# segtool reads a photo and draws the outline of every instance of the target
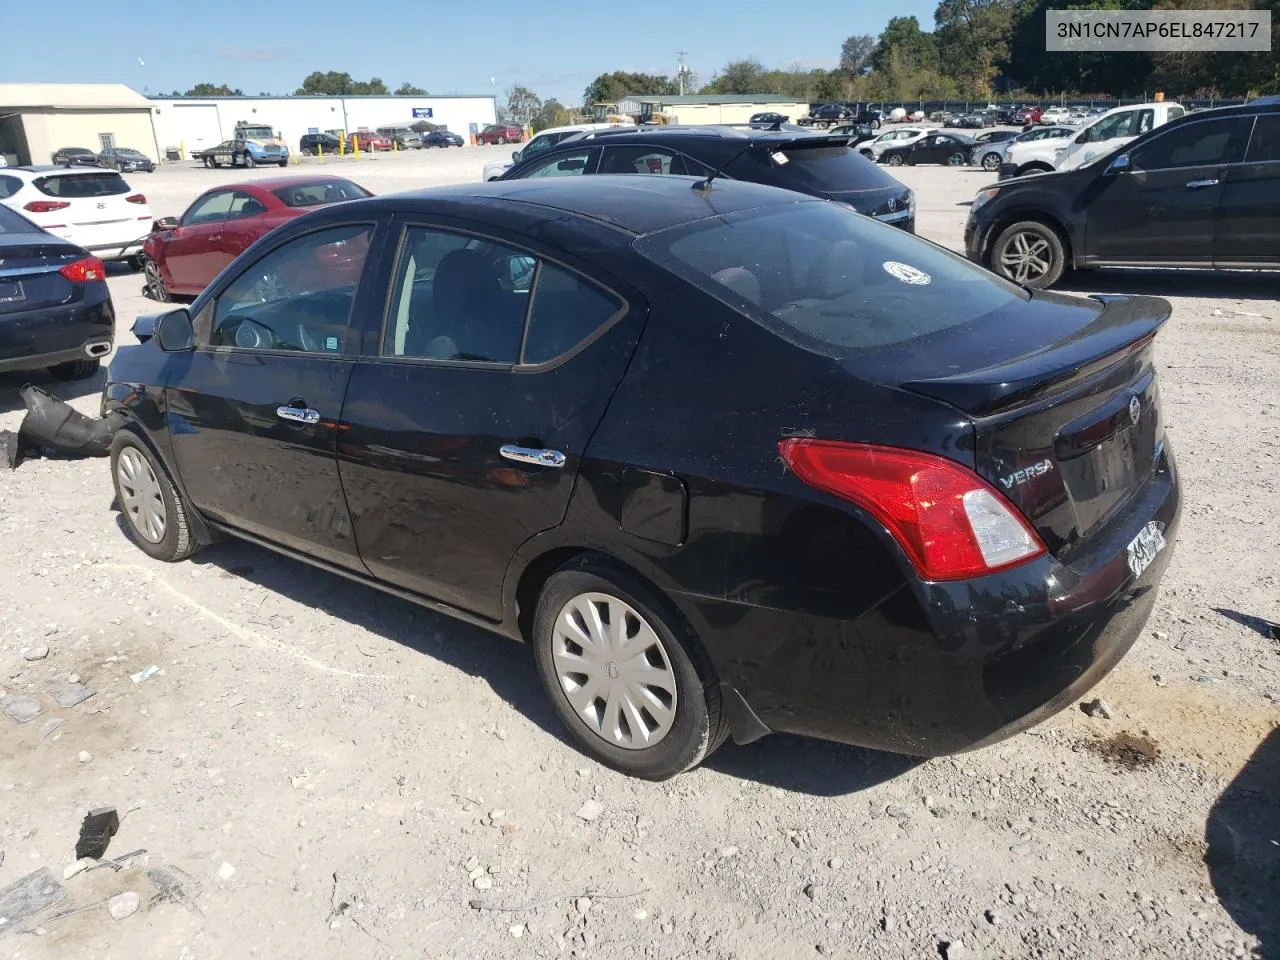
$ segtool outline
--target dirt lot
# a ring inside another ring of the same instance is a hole
[[[247,957],[739,957],[1280,957],[1280,648],[1264,621],[1280,621],[1280,282],[1262,278],[1096,275],[1080,278],[1078,288],[1161,293],[1176,309],[1159,343],[1164,409],[1185,482],[1186,517],[1156,613],[1134,650],[1097,692],[1110,706],[1110,720],[1071,708],[1035,730],[978,753],[926,762],[784,737],[723,749],[703,768],[661,786],[629,780],[590,763],[567,743],[541,693],[526,649],[243,544],[219,545],[176,567],[150,561],[122,535],[105,461],[33,461],[0,478],[0,691],[36,699],[42,713],[23,725],[0,714],[0,889],[45,866],[65,889],[65,899],[30,922],[0,925],[0,957],[204,960]],[[331,162],[377,193],[477,177],[490,148]],[[986,176],[941,168],[902,171],[920,199],[919,232],[957,248],[967,202]],[[98,868],[63,881],[85,811],[110,804],[124,817],[107,855],[146,851],[118,870]],[[157,215],[179,214],[206,184],[281,173],[168,169],[140,179]],[[122,340],[144,301],[136,274],[111,278]],[[18,427],[22,376],[0,377],[0,429]],[[129,890],[141,896],[137,913],[115,921],[102,901]],[[95,414],[100,380],[56,389]],[[53,700],[73,674],[96,695],[70,708]],[[576,815],[593,798],[602,812],[590,821]]]

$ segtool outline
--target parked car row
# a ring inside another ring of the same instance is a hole
[[[108,147],[96,153],[86,148],[74,147],[63,147],[54,152],[51,159],[54,165],[65,166],[97,166],[125,172],[154,172],[156,168],[154,161],[141,152],[131,148]]]

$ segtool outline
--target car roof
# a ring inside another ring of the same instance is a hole
[[[635,129],[635,124],[599,123],[590,123],[586,124],[567,125],[549,128],[535,132],[535,137],[547,134],[587,132],[610,129],[627,130]]]
[[[258,179],[252,181],[221,185],[209,189],[213,190],[256,188],[268,191],[295,186],[320,183],[341,183],[351,182],[347,178],[326,174],[307,175]]]
[[[116,171],[94,166],[69,166],[57,164],[46,164],[42,165],[23,165],[4,168],[6,172],[13,171],[41,176],[54,174],[78,176],[91,175],[119,175]]]
[[[518,203],[534,205],[604,223],[636,236],[711,217],[754,208],[823,201],[791,191],[743,181],[715,179],[707,191],[692,189],[701,178],[684,176],[643,177],[627,174],[608,174],[583,177],[543,178],[458,184],[343,204],[349,210],[366,204],[395,209],[427,207],[442,200],[473,209],[474,216],[487,217],[496,206]]]

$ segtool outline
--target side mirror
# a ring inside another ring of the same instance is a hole
[[[171,217],[165,217],[153,220],[153,232],[174,230],[179,226],[177,218]]]
[[[512,152],[512,160],[515,162],[519,162],[521,158],[522,152],[518,150]]]
[[[194,349],[194,330],[189,312],[184,308],[161,315],[156,319],[155,336],[158,345],[164,352],[184,352]]]
[[[1114,158],[1107,167],[1105,173],[1108,175],[1114,175],[1129,169],[1130,167],[1130,156],[1126,153],[1122,153]]]

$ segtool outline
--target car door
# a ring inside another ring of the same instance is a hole
[[[1250,140],[1242,162],[1229,166],[1224,179],[1214,242],[1214,261],[1217,266],[1248,266],[1261,264],[1280,265],[1280,113],[1258,114],[1254,120]]]
[[[1104,262],[1140,264],[1179,263],[1208,266],[1213,261],[1214,235],[1227,167],[1243,155],[1251,127],[1245,117],[1219,117],[1162,129],[1123,154],[1128,157],[1128,166],[1111,174],[1107,172],[1115,158],[1100,161],[1095,194],[1089,197],[1085,256]]]
[[[910,150],[910,162],[918,164],[923,163],[931,164],[945,162],[946,147],[951,143],[950,138],[943,135],[933,135],[925,137],[913,144]]]
[[[233,195],[228,214],[217,246],[218,260],[215,276],[271,228],[267,221],[267,208],[259,198],[243,190],[237,190]]]
[[[201,291],[219,271],[220,254],[218,249],[224,224],[229,213],[234,194],[233,190],[213,190],[198,198],[182,216],[177,227],[170,232],[164,243],[164,262],[171,278],[170,287],[176,291]]]
[[[510,559],[527,539],[562,522],[582,455],[626,367],[646,314],[641,298],[611,279],[559,253],[526,245],[525,236],[509,242],[479,238],[457,228],[407,221],[400,239],[384,333],[355,367],[344,409],[338,463],[361,555],[371,574],[389,583],[489,618],[500,616],[502,583]]]
[[[308,556],[362,572],[335,460],[341,408],[360,338],[347,336],[354,315],[379,315],[384,294],[370,285],[371,246],[378,237],[374,222],[349,222],[292,234],[219,283],[195,315],[196,345],[186,368],[177,372],[165,394],[173,453],[192,504],[209,520]],[[327,267],[337,255],[353,269],[335,272]]]

